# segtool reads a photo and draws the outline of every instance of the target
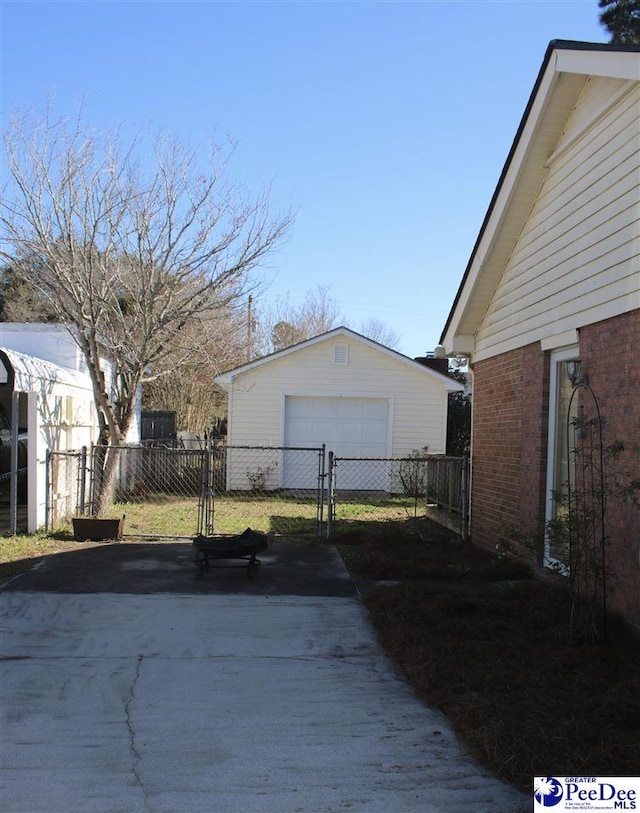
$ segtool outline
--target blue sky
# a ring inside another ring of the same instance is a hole
[[[290,239],[273,259],[258,306],[288,294],[291,304],[301,303],[310,289],[328,286],[348,326],[358,331],[365,320],[378,319],[399,335],[399,350],[414,357],[436,345],[548,45],[552,38],[607,42],[608,34],[598,23],[598,0],[544,0],[395,2],[243,2],[127,0],[59,2],[1,1],[0,113],[4,124],[12,109],[30,107],[42,110],[53,93],[56,113],[71,113],[84,96],[87,122],[96,127],[162,125],[196,145],[230,137],[238,144],[231,164],[234,179],[257,191],[270,184],[274,207],[298,212]]]

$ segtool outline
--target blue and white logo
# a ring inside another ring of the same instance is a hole
[[[541,777],[535,779],[534,790],[534,797],[537,803],[544,807],[554,807],[563,799],[563,788],[560,782],[555,777]]]

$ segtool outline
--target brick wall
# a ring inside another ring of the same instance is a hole
[[[615,491],[617,483],[623,484],[640,477],[640,309],[581,329],[580,334],[580,354],[583,370],[587,375],[589,384],[598,400],[599,408],[604,421],[603,440],[605,447],[620,440],[625,448],[615,457],[607,460],[607,480],[609,489]],[[616,494],[609,494],[607,508],[607,533],[609,544],[607,551],[608,568],[611,572],[609,602],[611,607],[640,627],[640,506],[620,499]]]
[[[514,545],[520,555],[533,564],[539,564],[542,552],[546,489],[547,437],[549,387],[549,354],[541,351],[539,342],[474,364],[472,505],[471,528],[473,542],[494,550],[508,540],[512,528],[530,541]],[[583,328],[580,332],[580,358],[604,420],[604,445],[621,440],[625,450],[609,465],[608,480],[612,485],[614,475],[623,483],[640,476],[640,310]],[[611,572],[609,606],[640,627],[640,508],[611,496],[607,509],[607,532],[610,543],[607,553],[608,566]]]
[[[527,545],[512,541],[512,531],[531,538],[531,543],[544,520],[548,408],[548,359],[535,344],[474,364],[472,511],[472,533],[474,542],[492,549],[502,546],[507,539],[519,550],[520,554],[532,562],[536,561],[536,552]],[[541,536],[537,554],[541,554]]]

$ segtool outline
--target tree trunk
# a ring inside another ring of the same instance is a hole
[[[114,502],[121,449],[112,445],[95,447],[94,462],[94,489],[93,516],[107,516]]]

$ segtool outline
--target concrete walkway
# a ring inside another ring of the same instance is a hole
[[[217,572],[196,583],[189,545],[106,546],[92,551],[113,552],[103,574],[103,592],[79,592],[68,587],[81,571],[82,551],[51,557],[42,567],[9,582],[0,593],[2,642],[0,811],[9,813],[320,813],[338,811],[448,813],[524,813],[532,808],[528,798],[484,772],[468,757],[443,716],[418,701],[381,650],[338,554],[329,546],[298,547],[280,543],[268,549],[260,576],[252,583],[241,571]],[[150,571],[157,574],[159,587],[173,571],[175,583],[192,585],[193,590],[154,592],[148,578]],[[127,583],[137,571],[145,590],[125,592],[111,588]]]

